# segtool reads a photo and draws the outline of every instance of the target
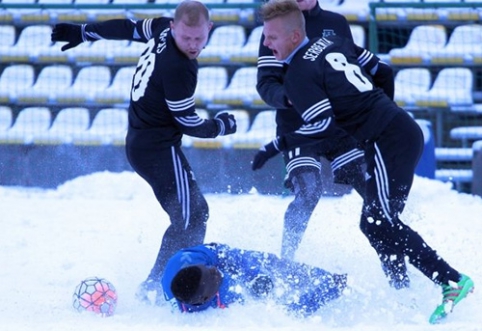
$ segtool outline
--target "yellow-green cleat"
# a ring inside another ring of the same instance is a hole
[[[461,278],[458,283],[452,282],[448,285],[442,285],[443,301],[435,310],[432,314],[429,320],[430,324],[434,324],[438,323],[445,318],[448,314],[452,312],[454,307],[471,292],[473,292],[474,288],[474,283],[471,278],[465,275],[461,274]]]

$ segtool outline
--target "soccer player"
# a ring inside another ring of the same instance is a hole
[[[160,280],[167,259],[179,249],[203,243],[205,235],[209,211],[207,203],[196,182],[191,168],[181,148],[181,139],[184,134],[197,137],[208,138],[235,133],[236,129],[235,116],[223,112],[212,119],[206,120],[199,117],[195,110],[194,94],[197,81],[198,64],[196,59],[207,42],[212,25],[206,6],[198,1],[185,1],[178,4],[173,18],[155,18],[136,21],[130,20],[112,20],[98,23],[77,25],[71,24],[58,24],[53,28],[52,41],[64,41],[68,42],[61,50],[66,50],[76,46],[82,42],[103,39],[124,39],[146,43],[146,47],[140,58],[133,78],[129,111],[129,123],[126,141],[126,154],[131,166],[144,179],[148,182],[161,206],[169,216],[171,223],[164,234],[156,261],[149,275],[139,288],[137,295],[142,300],[148,300],[148,292],[157,291],[157,298],[162,298],[160,287]]]
[[[363,154],[354,138],[340,130],[337,134],[324,139],[322,143],[309,146],[294,146],[282,152],[286,167],[287,177],[285,182],[295,195],[294,199],[287,208],[284,217],[284,228],[282,237],[281,256],[292,260],[307,227],[309,219],[322,194],[323,188],[320,159],[322,157],[330,161],[335,183],[351,184],[363,198],[365,182],[362,164],[364,161]],[[304,123],[300,115],[294,110],[283,86],[285,69],[282,62],[278,61],[273,51],[264,44],[265,37],[263,36],[260,43],[258,65],[258,79],[257,88],[260,95],[267,104],[276,108],[277,136],[299,129]],[[338,36],[352,40],[350,28],[347,21],[342,15],[321,9],[317,0],[301,0],[297,3],[305,19],[307,38]],[[356,47],[358,62],[365,67],[375,81],[375,85],[382,88],[387,95],[393,99],[394,91],[393,73],[390,67],[381,61],[372,53],[360,47]],[[404,259],[395,252],[389,252],[380,256],[383,269],[393,287],[398,288],[409,287],[409,280]]]
[[[211,243],[182,249],[172,256],[167,263],[162,280],[165,298],[176,309],[186,312],[196,312],[211,308],[224,308],[234,303],[242,303],[249,299],[271,299],[283,306],[289,311],[299,316],[308,316],[330,301],[338,298],[346,287],[347,278],[346,274],[333,274],[319,268],[279,258],[271,253],[232,248],[225,244]]]
[[[394,251],[399,255],[408,257],[410,263],[442,288],[443,300],[428,320],[432,323],[438,323],[475,287],[473,281],[467,276],[454,269],[425,242],[420,235],[402,222],[399,217],[403,210],[412,184],[416,166],[424,145],[422,132],[416,122],[379,89],[375,87],[370,75],[359,64],[354,44],[351,40],[332,36],[307,40],[304,24],[304,17],[295,0],[271,0],[262,7],[261,12],[264,19],[264,44],[273,51],[277,59],[287,65],[284,81],[287,96],[306,123],[299,130],[278,137],[259,151],[253,162],[253,168],[258,169],[270,158],[284,150],[289,150],[293,146],[315,143],[333,135],[342,128],[364,146],[367,171],[367,179],[360,225],[362,231],[377,252]]]

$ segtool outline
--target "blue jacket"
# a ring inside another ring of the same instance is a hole
[[[170,258],[166,265],[161,283],[164,291],[165,299],[183,312],[192,312],[205,310],[210,307],[215,308],[224,308],[235,302],[243,303],[246,297],[251,296],[250,286],[254,279],[261,275],[270,277],[276,289],[274,299],[279,303],[285,305],[287,309],[308,314],[312,313],[328,301],[340,296],[342,289],[333,281],[333,275],[322,269],[291,261],[278,258],[275,254],[232,248],[223,244],[211,243],[187,248],[180,250]],[[170,288],[172,280],[179,270],[185,267],[197,264],[203,264],[209,266],[216,266],[221,272],[223,279],[217,295],[210,301],[200,306],[195,306],[183,304],[174,298]]]

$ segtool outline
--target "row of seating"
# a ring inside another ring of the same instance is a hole
[[[12,104],[120,104],[129,102],[132,77],[135,71],[135,66],[122,67],[113,75],[110,66],[100,65],[82,67],[75,77],[72,68],[67,65],[47,65],[36,75],[33,65],[23,64],[15,64],[6,67],[0,75],[0,102]],[[395,101],[400,105],[414,110],[418,108],[435,107],[449,108],[459,112],[463,110],[467,112],[482,113],[481,105],[474,104],[473,92],[474,88],[474,78],[471,70],[461,67],[442,69],[432,81],[432,73],[426,68],[407,68],[399,70],[395,77]],[[255,66],[239,67],[230,78],[226,66],[212,66],[200,67],[195,95],[197,105],[212,106],[218,105],[266,107],[256,90],[257,70]]]
[[[18,36],[14,25],[0,25],[0,62],[80,63],[84,62],[97,63],[116,63],[120,64],[137,63],[138,57],[146,45],[137,42],[100,40],[92,43],[84,43],[66,52],[62,52],[61,48],[65,43],[51,43],[50,38],[52,28],[48,25],[33,25],[25,27]],[[380,57],[387,62],[395,65],[406,64],[414,65],[449,64],[482,64],[482,24],[477,24],[458,25],[449,36],[445,27],[440,25],[419,25],[413,29],[405,46],[391,49],[387,54],[381,54]],[[199,63],[235,63],[239,62],[256,63],[258,54],[259,44],[262,33],[262,26],[258,26],[248,33],[245,27],[241,25],[223,25],[215,28],[206,47],[199,57]],[[350,25],[356,44],[364,47],[366,43],[365,30],[359,25]]]
[[[103,108],[96,112],[92,119],[88,108],[82,107],[69,107],[61,109],[54,118],[51,110],[47,107],[28,107],[21,109],[15,119],[11,108],[4,106],[0,106],[0,144],[49,144],[104,145],[110,144],[117,145],[124,145],[128,119],[127,110],[123,108]],[[253,119],[249,112],[243,109],[228,110],[237,118],[237,133],[234,135],[218,137],[213,139],[203,139],[186,136],[182,139],[184,147],[213,148],[258,148],[267,142],[275,136],[275,112],[271,110],[260,111]],[[201,118],[210,118],[211,114],[206,109],[198,109],[197,112]]]
[[[73,22],[92,22],[123,18],[135,19],[139,19],[159,16],[172,17],[174,13],[173,9],[165,8],[145,9],[141,8],[129,9],[119,8],[91,9],[67,8],[63,9],[53,8],[13,8],[5,6],[0,12],[0,21],[8,23],[14,23],[18,25],[25,25],[39,23],[47,23],[51,24],[68,21]],[[179,0],[97,0],[77,0],[73,1],[55,0],[29,0],[20,2],[23,4],[32,4],[36,3],[44,5],[54,4],[71,5],[104,5],[108,4],[123,5],[161,4],[176,5]],[[211,19],[215,22],[228,22],[250,24],[254,24],[256,20],[254,5],[241,8],[211,8]],[[205,3],[210,4],[236,3],[249,4],[253,4],[256,0],[206,0]],[[18,4],[19,0],[3,0],[0,4]]]
[[[78,22],[93,21],[100,21],[112,18],[141,18],[150,17],[162,14],[164,16],[172,16],[173,9],[159,9],[151,10],[133,9],[129,10],[119,9],[96,10],[86,9],[19,9],[11,8],[0,12],[1,20],[5,22],[14,22],[18,24],[45,23],[54,23],[60,21],[74,21]],[[381,21],[436,21],[459,20],[473,21],[482,18],[482,9],[475,7],[459,8],[436,7],[421,9],[417,8],[379,8],[376,13],[376,20]],[[368,22],[370,17],[369,2],[383,2],[388,3],[401,2],[397,0],[326,0],[322,2],[323,8],[341,13],[350,21],[357,22]],[[157,4],[176,4],[181,0],[37,0],[27,0],[21,2],[29,4],[37,3],[46,5],[51,4],[77,5],[94,4],[133,4],[137,5],[150,3]],[[255,9],[251,8],[231,8],[223,9],[215,8],[210,11],[213,21],[252,23],[256,22]],[[255,4],[258,0],[204,0],[208,4]],[[426,0],[408,1],[403,1],[409,7],[410,3],[418,3],[422,2],[429,3],[452,3],[462,2],[466,3],[477,2],[479,0],[437,1]],[[18,3],[18,0],[4,0],[1,4]]]
[[[482,62],[482,30],[482,24],[468,24],[464,25],[457,25],[449,37],[445,26],[439,25],[421,25],[417,26],[412,30],[406,45],[400,48],[392,48],[383,58],[387,61],[393,64],[410,64],[414,65],[447,64],[475,64],[480,65]]]
[[[66,52],[62,52],[61,48],[65,43],[51,43],[50,38],[52,28],[48,25],[33,25],[25,27],[17,37],[14,25],[1,25],[0,30],[0,62],[61,63],[80,63],[135,64],[145,47],[144,43],[124,41],[101,40],[94,42],[84,43]],[[245,27],[241,25],[222,25],[214,29],[207,45],[197,60],[201,63],[256,63],[260,41],[262,34],[262,26],[258,26],[248,33]],[[351,26],[355,41],[361,46],[365,46],[365,32],[361,26]]]

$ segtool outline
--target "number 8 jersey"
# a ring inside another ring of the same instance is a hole
[[[289,63],[285,78],[285,86],[288,97],[305,122],[303,126],[293,134],[288,134],[284,143],[288,146],[305,143],[309,140],[324,138],[334,134],[337,125],[362,142],[374,139],[397,112],[387,112],[386,108],[398,108],[395,103],[373,84],[371,76],[359,65],[354,44],[351,40],[334,36],[311,39],[307,44],[297,51]]]

